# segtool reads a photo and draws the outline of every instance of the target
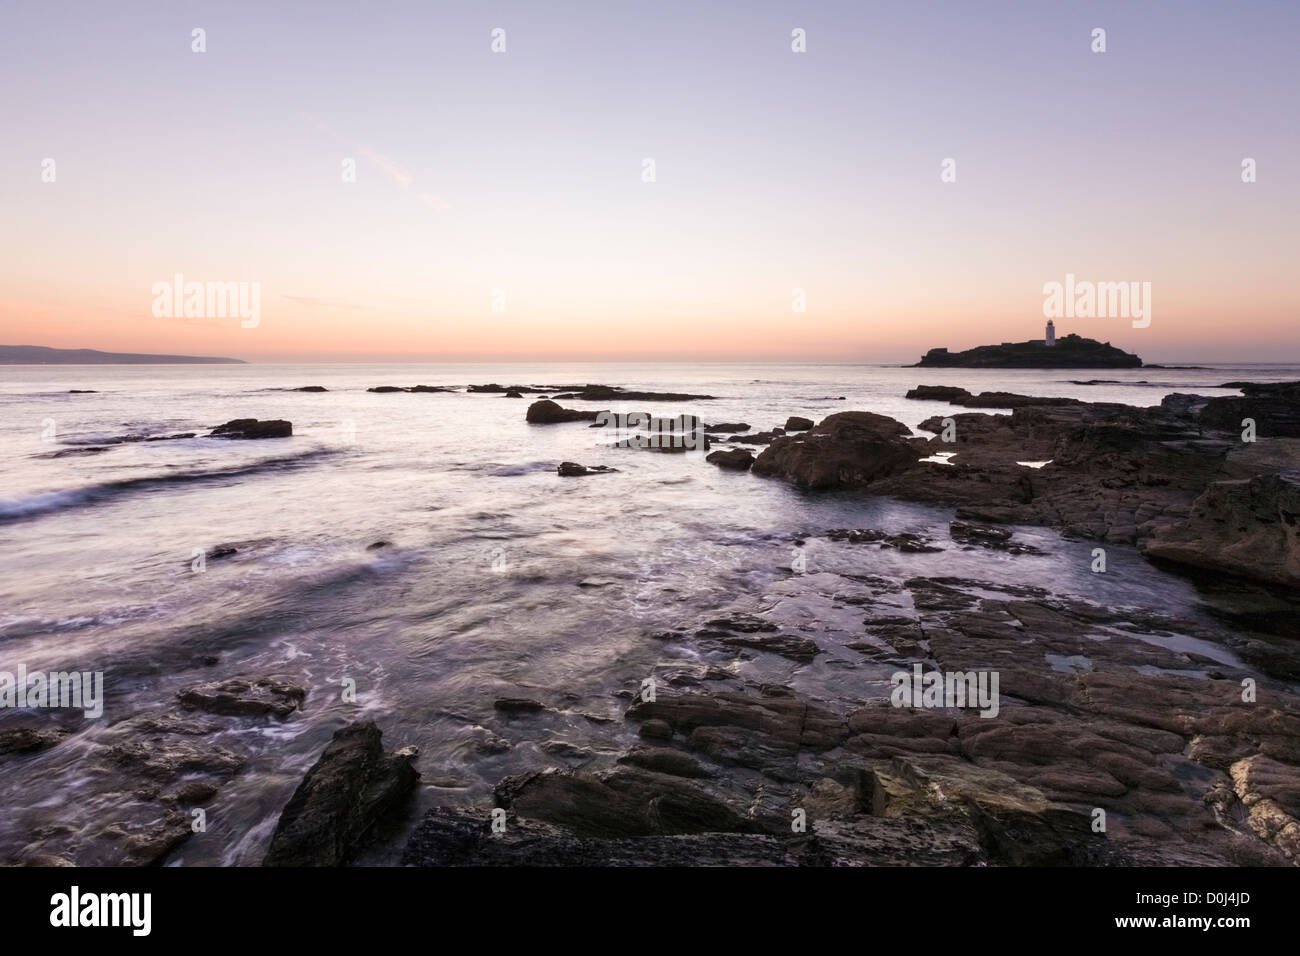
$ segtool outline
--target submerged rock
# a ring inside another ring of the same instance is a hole
[[[337,731],[284,808],[274,832],[263,866],[338,866],[344,864],[362,848],[369,832],[401,804],[414,788],[420,774],[411,766],[418,753],[412,747],[385,754],[382,745],[382,734],[373,722],[355,723]]]
[[[216,714],[238,716],[272,715],[283,718],[299,708],[307,694],[306,688],[289,677],[269,676],[258,678],[237,677],[195,685],[178,692],[178,698],[185,707]]]

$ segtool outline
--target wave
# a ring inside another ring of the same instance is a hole
[[[338,453],[327,449],[319,449],[290,456],[268,459],[233,467],[129,478],[74,489],[37,494],[23,499],[0,501],[0,526],[68,509],[93,506],[138,492],[209,482],[217,482],[269,473],[277,473],[297,469]]]

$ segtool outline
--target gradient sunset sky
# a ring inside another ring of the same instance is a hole
[[[1152,324],[1140,330],[1123,318],[1060,320],[1057,328],[1109,341],[1153,361],[1300,361],[1300,3],[1280,2],[654,2],[63,2],[6,0],[0,21],[0,343],[233,356],[255,361],[637,359],[910,362],[931,346],[963,347],[1042,336],[1044,283],[1065,279],[1151,282]],[[179,272],[189,280],[261,282],[261,320],[154,318],[152,287]],[[957,182],[940,182],[941,161],[956,159]],[[1258,182],[1242,183],[1243,158],[1256,159]],[[791,52],[792,29],[806,30],[807,53]],[[1095,27],[1106,29],[1107,53],[1091,52]],[[193,28],[206,30],[206,53],[191,52]],[[492,29],[506,30],[506,53],[492,53]],[[356,159],[357,183],[342,182],[342,161]],[[43,159],[56,160],[56,182],[41,182]],[[793,289],[806,291],[807,312],[792,311]],[[656,182],[642,182],[645,158],[654,159]]]

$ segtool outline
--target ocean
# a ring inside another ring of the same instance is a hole
[[[876,411],[909,424],[960,410],[944,403],[904,400],[906,389],[926,383],[1152,406],[1173,391],[1227,396],[1223,382],[1300,380],[1300,366],[1220,365],[1207,369],[1061,370],[924,369],[857,365],[625,364],[523,364],[0,367],[0,670],[75,670],[105,674],[105,711],[49,750],[9,756],[0,786],[0,860],[11,857],[50,827],[86,832],[78,862],[114,859],[95,825],[136,801],[140,781],[103,757],[116,724],[137,715],[176,708],[176,694],[189,685],[236,675],[287,674],[309,687],[304,706],[289,719],[227,720],[207,741],[237,754],[241,763],[206,811],[206,828],[168,855],[174,866],[259,863],[281,808],[336,729],[361,717],[377,721],[389,746],[419,746],[423,785],[405,823],[433,803],[483,802],[501,776],[551,765],[600,766],[635,742],[620,716],[647,675],[685,684],[704,666],[726,666],[747,680],[780,683],[833,705],[888,695],[888,666],[844,666],[854,652],[828,653],[807,664],[765,654],[721,664],[663,634],[728,612],[760,609],[807,634],[860,631],[860,613],[834,601],[837,576],[939,574],[1031,583],[1106,604],[1202,614],[1195,588],[1122,547],[1110,546],[1111,574],[1088,574],[1089,542],[1064,540],[1047,528],[1018,529],[1043,555],[948,551],[933,556],[840,547],[809,537],[805,571],[792,573],[793,541],[834,528],[874,528],[944,537],[953,510],[846,493],[805,494],[780,481],[718,470],[699,453],[665,454],[602,447],[600,431],[583,424],[527,425],[524,400],[494,394],[366,392],[380,385],[611,385],[718,396],[682,404],[631,402],[626,410],[749,423],[755,431],[846,410]],[[289,419],[293,437],[248,442],[201,437],[235,418]],[[525,722],[493,710],[498,697],[542,698],[551,709]],[[561,479],[555,465],[565,460],[617,468],[615,473]],[[363,862],[392,862],[400,832]],[[105,442],[187,432],[199,438]],[[1223,647],[1201,642],[1201,653],[1227,661]],[[0,711],[0,727],[22,715]],[[1182,648],[1195,637],[1169,635]]]

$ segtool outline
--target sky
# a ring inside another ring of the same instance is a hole
[[[255,361],[630,360],[912,362],[928,349],[1042,338],[1046,282],[1150,282],[1150,325],[1136,329],[1126,316],[1057,319],[1057,329],[1109,341],[1150,361],[1300,361],[1300,57],[1294,51],[1300,12],[1297,2],[905,2],[528,0],[524,2],[77,2],[6,0],[0,6],[0,344],[230,356]],[[230,314],[155,315],[155,287],[183,281],[257,284],[257,324]],[[1244,159],[1255,160],[1255,182],[1242,182]]]

